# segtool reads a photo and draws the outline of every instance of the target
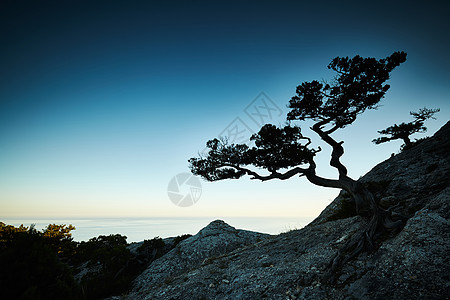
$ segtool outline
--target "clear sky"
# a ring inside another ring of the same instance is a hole
[[[358,55],[383,58],[395,51],[407,51],[408,61],[392,72],[391,87],[378,110],[365,113],[351,126],[337,133],[336,138],[344,140],[346,152],[343,159],[352,177],[357,178],[399,149],[400,142],[378,145],[370,143],[379,130],[397,122],[410,121],[409,113],[424,106],[441,109],[436,119],[427,122],[430,135],[450,119],[449,3],[442,1],[353,1],[122,1],[2,1],[0,11],[0,218],[17,217],[161,217],[284,216],[315,217],[338,194],[337,190],[315,187],[302,178],[262,183],[245,179],[212,183],[203,182],[201,199],[191,207],[178,207],[171,202],[166,191],[172,176],[189,171],[187,160],[203,149],[206,141],[215,137],[225,130],[237,116],[253,132],[259,129],[245,112],[246,107],[263,91],[283,113],[281,117],[274,116],[270,122],[281,125],[287,112],[286,106],[297,85],[304,81],[330,79],[335,75],[326,67],[333,57]],[[333,177],[336,173],[327,166],[327,150],[319,158],[321,175]],[[321,144],[305,127],[305,132]]]

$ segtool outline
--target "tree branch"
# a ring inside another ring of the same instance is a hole
[[[340,127],[336,125],[337,126],[335,126],[328,130],[323,133],[330,135],[328,134],[330,134],[334,132],[338,129],[340,128]]]
[[[290,178],[298,174],[302,174],[299,176],[304,176],[312,183],[323,187],[338,188],[345,188],[341,181],[337,180],[330,179],[324,178],[319,176],[315,174],[316,165],[314,161],[310,161],[310,165],[308,169],[296,167],[284,173],[273,172],[269,175],[261,175],[256,172],[246,168],[235,165],[229,164],[223,164],[222,167],[231,167],[242,172],[244,172],[251,177],[252,180],[257,179],[263,181],[267,181],[272,179],[276,179],[285,180]]]
[[[332,132],[338,128],[332,128],[331,130],[324,132],[321,128],[330,121],[322,121],[313,125],[311,129],[319,135],[321,139],[331,146],[333,150],[331,156],[330,165],[338,170],[340,177],[347,177],[347,170],[345,166],[340,162],[340,158],[344,153],[344,149],[342,146],[342,142],[337,142],[330,136],[328,132]]]
[[[261,175],[256,172],[246,168],[240,166],[229,164],[224,164],[221,166],[226,167],[231,167],[243,172],[250,176],[254,176],[250,179],[257,179],[263,181],[274,179],[286,180],[298,174],[306,174],[307,171],[308,173],[308,169],[304,169],[299,167],[294,168],[284,173],[281,173],[274,171],[269,175]]]
[[[346,187],[343,184],[340,180],[328,179],[317,175],[315,171],[316,170],[316,166],[315,162],[313,160],[309,161],[310,166],[307,171],[304,175],[305,175],[310,182],[316,185],[324,187],[336,188],[340,188],[341,189]]]

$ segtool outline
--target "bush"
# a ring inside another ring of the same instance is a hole
[[[144,240],[143,244],[138,247],[137,249],[138,253],[147,255],[151,253],[155,253],[151,256],[154,256],[154,258],[157,258],[163,255],[163,251],[165,246],[165,242],[159,237],[156,237],[150,240]]]
[[[35,230],[33,226],[27,228],[23,226],[17,227],[0,223],[0,264],[2,267],[0,274],[0,287],[3,299],[77,299],[80,295],[80,290],[73,277],[69,266],[61,261],[57,254],[42,233]]]
[[[177,236],[174,241],[174,246],[172,247],[174,247],[180,243],[182,241],[192,236],[191,234],[183,234],[185,235]]]
[[[119,294],[126,290],[134,277],[132,278],[125,271],[132,256],[127,246],[126,237],[119,234],[106,236],[102,235],[98,237],[92,238],[88,241],[79,243],[76,249],[76,255],[72,258],[73,263],[80,267],[83,263],[88,262],[87,268],[92,268],[97,267],[98,272],[90,272],[81,279],[81,284],[85,298],[92,299],[103,298],[115,294]]]

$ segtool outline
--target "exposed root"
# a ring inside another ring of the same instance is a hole
[[[338,251],[334,258],[330,262],[328,266],[328,270],[323,277],[324,282],[331,284],[335,284],[340,274],[340,271],[344,265],[350,260],[356,257],[363,252],[370,252],[376,249],[383,238],[388,234],[396,234],[401,231],[406,222],[407,218],[399,214],[377,207],[376,213],[371,216],[370,219],[364,218],[365,222]]]

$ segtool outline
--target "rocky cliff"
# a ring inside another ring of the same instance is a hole
[[[399,233],[384,236],[378,243],[376,250],[370,253],[364,253],[344,265],[337,275],[337,281],[331,284],[324,280],[322,275],[326,272],[330,261],[344,242],[360,227],[364,220],[357,216],[347,194],[343,192],[327,207],[317,219],[303,229],[295,230],[275,236],[270,236],[236,229],[221,221],[214,221],[196,235],[185,240],[164,256],[156,260],[135,280],[133,290],[124,298],[133,299],[449,299],[450,291],[450,212],[449,208],[450,196],[450,123],[447,123],[439,132],[413,147],[381,163],[360,179],[376,196],[381,206],[392,209],[408,217],[406,224]]]

